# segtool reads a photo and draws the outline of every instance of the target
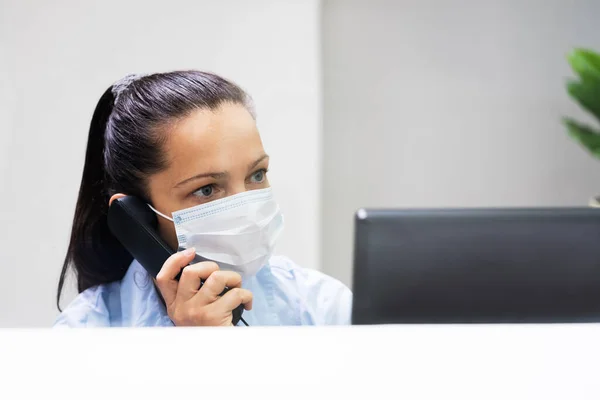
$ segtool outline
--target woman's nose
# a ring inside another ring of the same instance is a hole
[[[245,182],[241,182],[243,183],[238,183],[234,184],[230,187],[228,191],[228,195],[233,195],[237,194],[242,193],[248,190],[248,189],[245,184]]]

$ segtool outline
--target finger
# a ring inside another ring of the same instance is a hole
[[[183,268],[191,262],[195,255],[195,248],[191,248],[184,251],[175,253],[166,260],[156,277],[156,283],[167,305],[171,304],[175,299],[178,283],[173,279],[180,271]]]
[[[239,288],[232,288],[213,304],[218,307],[228,311],[234,310],[236,308],[242,303],[247,311],[252,309],[253,295],[250,291],[245,289]]]
[[[241,275],[232,271],[216,271],[210,275],[198,293],[198,297],[201,304],[209,304],[216,301],[226,287],[231,289],[241,287],[242,281]]]
[[[214,262],[210,261],[207,261],[189,265],[182,270],[181,276],[177,290],[177,300],[187,301],[197,294],[201,285],[201,281],[209,279],[212,274],[219,272],[219,266]]]

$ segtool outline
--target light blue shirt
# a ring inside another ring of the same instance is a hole
[[[243,313],[244,320],[251,326],[286,325],[349,325],[351,320],[352,292],[340,282],[318,271],[301,268],[285,257],[276,256],[253,277],[243,281],[242,286],[253,293],[253,309]],[[171,321],[149,275],[135,259],[121,281],[100,285],[86,290],[78,295],[59,316],[55,322],[54,327],[101,327],[116,326],[131,327],[154,326],[174,326]]]

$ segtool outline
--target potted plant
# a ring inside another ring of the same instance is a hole
[[[573,99],[585,110],[593,116],[596,122],[600,122],[600,55],[592,50],[588,49],[579,48],[572,51],[568,56],[568,61],[577,78],[571,79],[567,82],[567,89],[570,96]],[[586,149],[594,157],[600,159],[600,130],[596,127],[576,121],[574,119],[566,117],[563,121],[567,128],[569,135]],[[596,196],[590,200],[590,206],[600,207],[600,196]]]

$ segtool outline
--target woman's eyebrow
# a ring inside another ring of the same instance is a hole
[[[186,184],[192,181],[205,178],[212,178],[216,180],[222,180],[226,179],[229,175],[230,174],[226,171],[222,171],[224,172],[211,172],[199,174],[186,179],[178,183],[173,188],[177,188]]]
[[[252,170],[253,169],[264,160],[269,158],[270,157],[266,154],[264,154],[255,161],[249,164],[248,169],[248,170]]]
[[[186,179],[176,184],[173,188],[178,188],[192,181],[205,178],[212,178],[216,180],[222,180],[226,179],[229,175],[229,171],[224,171],[222,172],[211,172],[199,174]],[[268,154],[264,154],[253,162],[249,164],[248,169],[251,170],[253,169],[265,159],[269,158]]]

